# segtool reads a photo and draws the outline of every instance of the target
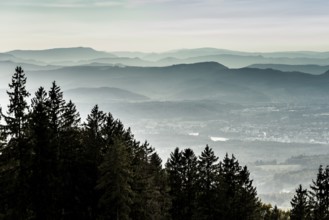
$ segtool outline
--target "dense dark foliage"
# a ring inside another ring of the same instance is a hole
[[[222,162],[217,163],[218,159],[210,147],[207,145],[198,160],[191,149],[186,149],[180,152],[177,147],[166,164],[169,180],[169,184],[171,189],[170,193],[173,205],[171,209],[172,219],[230,219],[234,220],[253,219],[262,219],[261,204],[257,196],[255,187],[252,186],[252,182],[249,178],[249,173],[246,167],[241,167],[233,155],[230,158],[227,154]]]
[[[226,155],[221,162],[208,145],[199,157],[190,149],[181,150],[175,148],[163,169],[161,159],[149,144],[136,141],[129,128],[125,129],[121,121],[114,119],[110,113],[105,113],[96,106],[92,109],[84,124],[80,123],[81,119],[72,101],[66,102],[59,86],[54,81],[48,93],[42,86],[36,91],[29,107],[27,100],[30,94],[25,90],[26,78],[21,67],[17,67],[8,91],[9,98],[8,113],[1,111],[0,144],[0,219],[126,219],[155,220],[176,219],[180,220],[199,219],[229,219],[234,220],[277,219],[280,213],[278,209],[262,205],[257,196],[256,189],[252,184],[247,167],[241,167],[235,157]],[[312,203],[314,215],[327,215],[328,199],[315,198]],[[323,194],[320,183],[314,182],[313,192],[315,196]],[[298,208],[303,203],[299,195],[294,202]],[[305,211],[299,208],[293,212],[296,216]],[[327,172],[321,174],[328,178]]]
[[[317,176],[316,180],[313,180],[309,190],[303,189],[301,185],[296,189],[296,193],[291,202],[292,208],[290,215],[291,219],[300,219],[321,220],[325,220],[329,219],[329,165],[324,169],[321,165],[318,170]]]

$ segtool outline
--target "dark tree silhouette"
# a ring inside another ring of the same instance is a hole
[[[303,220],[310,219],[310,213],[308,201],[308,194],[307,190],[302,188],[302,185],[298,185],[300,186],[296,189],[296,195],[292,198],[291,202],[292,210],[291,208],[290,219],[293,220]]]
[[[252,186],[252,180],[249,179],[250,174],[246,167],[241,167],[236,159],[233,154],[230,159],[227,153],[223,161],[224,162],[220,162],[220,167],[219,174],[220,178],[218,189],[222,197],[222,201],[226,201],[223,203],[219,203],[219,215],[223,217],[223,219],[255,219],[259,214],[259,210],[260,204],[259,200],[257,196],[256,188]]]
[[[218,198],[217,191],[217,185],[219,173],[218,157],[216,157],[212,149],[207,145],[204,150],[199,157],[198,166],[199,175],[197,199],[197,207],[198,211],[197,218],[200,219],[217,219],[216,214],[214,211],[216,208],[216,203]]]
[[[1,155],[2,159],[5,164],[4,173],[7,173],[3,180],[9,180],[3,187],[8,189],[3,189],[9,194],[7,198],[10,198],[6,202],[11,204],[5,204],[12,207],[12,216],[17,219],[22,219],[26,218],[28,210],[29,196],[27,195],[29,170],[29,159],[30,161],[29,146],[25,143],[27,143],[25,132],[27,125],[28,114],[27,113],[28,107],[26,99],[30,95],[25,88],[26,78],[23,70],[21,67],[17,67],[12,77],[12,81],[9,85],[10,91],[6,91],[9,97],[8,111],[6,116],[0,108],[0,115],[4,118],[5,124],[0,125],[1,137],[5,138],[9,137],[10,139],[2,150]]]

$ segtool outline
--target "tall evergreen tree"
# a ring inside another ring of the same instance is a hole
[[[12,81],[9,85],[10,91],[6,91],[9,97],[8,111],[6,116],[0,108],[0,116],[4,118],[5,124],[0,125],[1,135],[5,140],[8,136],[10,139],[9,141],[2,150],[1,155],[4,164],[5,162],[5,168],[1,171],[5,174],[4,179],[9,181],[6,189],[8,196],[7,204],[10,208],[12,214],[7,214],[17,219],[23,219],[27,218],[29,198],[27,194],[27,184],[29,176],[30,157],[31,153],[24,134],[24,130],[26,129],[27,125],[28,114],[27,113],[28,107],[26,99],[30,95],[27,91],[25,86],[26,82],[26,78],[23,69],[20,67],[16,67],[15,72],[12,77]]]
[[[182,209],[183,218],[187,220],[192,219],[192,218],[195,213],[196,205],[196,201],[197,183],[198,179],[197,158],[192,149],[188,148],[182,152],[182,196],[181,194],[183,201],[183,211]]]
[[[80,115],[76,108],[75,104],[70,100],[64,107],[63,112],[62,118],[63,120],[63,129],[67,130],[70,129],[77,129],[79,125],[81,120]]]
[[[296,189],[296,196],[295,194],[291,201],[292,210],[291,208],[290,219],[293,220],[303,220],[310,219],[310,212],[308,204],[308,195],[307,190],[302,188],[302,185],[298,185],[300,186]]]
[[[170,155],[170,157],[167,162],[166,165],[166,170],[168,174],[168,179],[170,188],[170,192],[169,193],[171,197],[172,201],[172,206],[170,212],[173,220],[174,219],[184,219],[183,211],[184,207],[183,202],[183,169],[182,152],[178,149],[180,148],[176,148]]]
[[[81,184],[84,174],[80,169],[82,149],[81,136],[79,125],[80,125],[80,116],[76,109],[75,105],[71,100],[65,104],[61,118],[62,119],[60,133],[60,149],[58,165],[59,181],[60,182],[59,187],[60,192],[59,200],[60,210],[60,215],[62,219],[84,219],[86,215],[85,211],[80,211],[84,209],[81,205],[81,200],[80,195],[83,189]]]
[[[149,219],[149,211],[148,206],[148,202],[152,193],[151,184],[152,178],[150,170],[149,159],[150,156],[153,152],[153,150],[146,141],[144,144],[131,142],[129,137],[131,137],[130,128],[124,136],[130,145],[132,150],[132,169],[133,175],[132,188],[134,192],[132,211],[131,215],[135,220]]]
[[[162,161],[158,154],[155,151],[150,158],[150,170],[152,179],[151,180],[151,191],[149,200],[147,204],[147,210],[149,210],[149,219],[154,220],[162,220],[171,219],[170,217],[169,210],[171,206],[171,202],[169,194],[169,189],[167,176],[164,169],[162,167]]]
[[[133,153],[134,157],[133,162],[133,169],[134,177],[132,186],[134,191],[134,203],[133,208],[132,217],[138,219],[167,219],[169,216],[170,200],[168,192],[167,177],[165,172],[162,168],[161,164],[161,160],[155,152],[153,148],[148,145],[150,144],[146,142],[142,144],[133,143]]]
[[[236,215],[238,211],[238,207],[233,203],[238,199],[234,199],[238,196],[236,194],[238,185],[237,182],[237,177],[241,168],[238,162],[235,158],[233,154],[231,159],[228,155],[227,153],[223,161],[224,162],[220,162],[220,181],[218,187],[219,192],[223,197],[221,201],[225,201],[224,203],[218,204],[220,206],[216,209],[218,209],[223,220],[224,219],[237,219]]]
[[[82,132],[83,142],[83,149],[82,158],[83,164],[80,165],[84,170],[84,175],[87,176],[83,180],[84,193],[81,195],[83,199],[83,205],[88,212],[89,219],[95,219],[97,214],[97,202],[99,196],[95,190],[95,186],[97,185],[98,173],[98,169],[100,165],[103,161],[103,156],[100,150],[105,148],[104,140],[102,136],[101,130],[106,120],[106,115],[103,111],[99,110],[98,105],[97,105],[92,108],[91,112],[87,117],[87,121],[84,125],[83,134]]]
[[[101,119],[101,134],[106,143],[107,144],[102,145],[102,147],[100,150],[101,154],[106,155],[107,153],[114,144],[114,139],[117,137],[122,137],[124,130],[123,132],[123,127],[119,129],[122,129],[122,131],[118,132],[118,121],[114,119],[111,113],[108,113],[106,116],[105,114],[101,117],[104,117],[104,120]]]
[[[24,127],[26,127],[27,115],[28,105],[26,99],[31,95],[27,91],[25,85],[27,80],[25,76],[24,71],[21,67],[16,67],[14,75],[12,77],[12,81],[8,88],[12,91],[7,91],[9,98],[9,103],[7,112],[8,116],[4,115],[1,110],[1,114],[4,118],[7,126],[1,126],[6,130],[2,130],[3,132],[5,131],[12,136],[17,139],[22,136]]]
[[[207,145],[204,150],[199,157],[198,166],[199,175],[197,207],[198,211],[198,219],[209,219],[209,220],[217,218],[214,211],[216,207],[217,198],[216,189],[216,184],[218,180],[219,171],[217,162],[219,157],[216,157],[212,149]]]
[[[153,148],[149,146],[150,145],[146,142],[142,144],[133,143],[133,158],[132,162],[133,178],[132,188],[134,192],[134,202],[131,215],[132,219],[151,219],[167,219],[169,216],[169,209],[168,205],[170,201],[169,200],[167,181],[164,170],[162,170],[161,164],[161,160],[155,152]]]
[[[62,115],[64,111],[65,100],[63,98],[63,92],[62,92],[60,87],[57,85],[55,81],[54,81],[48,93],[49,97],[49,109],[50,125],[55,135],[58,135],[59,130],[61,127],[63,122],[62,119]]]
[[[197,158],[192,150],[188,148],[181,152],[180,153],[178,148],[171,154],[166,166],[169,177],[170,193],[172,197],[172,207],[171,214],[173,219],[191,219],[195,213],[196,203],[196,196],[198,176],[197,162]]]
[[[309,199],[310,205],[312,218],[315,219],[319,220],[326,219],[329,217],[327,202],[328,198],[328,193],[326,187],[326,173],[322,166],[322,165],[318,168],[318,172],[317,177],[315,181],[313,179],[310,192],[310,201]]]
[[[259,211],[260,203],[256,192],[256,188],[252,186],[252,180],[249,179],[250,174],[246,166],[242,168],[239,164],[233,154],[230,159],[227,154],[222,162],[220,162],[220,175],[221,179],[219,187],[220,193],[224,196],[222,201],[226,202],[222,204],[219,204],[219,208],[220,216],[222,216],[222,219],[242,219],[255,219],[259,215]]]
[[[65,146],[60,142],[62,141],[61,134],[62,129],[64,122],[63,118],[63,114],[65,106],[65,101],[63,98],[63,93],[58,85],[57,85],[55,81],[52,84],[48,93],[48,110],[50,133],[50,144],[49,146],[50,150],[55,156],[51,162],[49,171],[53,177],[53,181],[56,187],[54,190],[54,192],[56,204],[54,208],[56,214],[56,218],[60,218],[62,214],[63,210],[61,202],[60,195],[62,188],[60,183],[62,175],[60,172],[60,164],[63,157],[64,157],[63,153],[63,149]]]
[[[31,169],[32,171],[30,193],[31,191],[32,205],[35,219],[50,219],[57,213],[54,213],[56,202],[54,194],[56,181],[53,170],[54,162],[56,158],[56,152],[52,151],[50,144],[51,135],[48,111],[48,97],[43,87],[40,87],[32,100],[32,108],[31,117],[29,125],[30,135],[30,141],[33,151],[33,161]]]
[[[246,166],[243,166],[238,176],[238,183],[240,187],[238,189],[238,199],[239,201],[237,203],[239,207],[239,211],[241,219],[243,218],[248,219],[254,219],[258,217],[259,216],[259,212],[260,202],[257,196],[256,186],[255,188],[253,185],[253,180],[250,179],[250,173]]]
[[[131,170],[128,152],[127,147],[120,139],[115,139],[114,144],[109,150],[106,155],[105,159],[99,168],[100,170],[100,177],[97,183],[97,189],[100,190],[101,194],[98,204],[99,212],[99,219],[118,219],[127,220],[129,219],[130,209],[132,202],[132,191],[130,186],[131,178]]]
[[[101,139],[101,129],[104,124],[106,119],[106,115],[103,111],[99,110],[99,109],[98,105],[95,105],[91,111],[91,112],[87,117],[87,121],[85,124],[85,128],[87,132],[88,138],[91,138],[91,141],[96,141],[100,139]]]

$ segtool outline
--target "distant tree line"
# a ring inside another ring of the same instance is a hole
[[[87,117],[86,122],[82,123],[73,101],[65,101],[60,87],[54,82],[48,92],[41,86],[35,93],[29,106],[27,100],[31,96],[26,89],[26,78],[22,68],[17,66],[7,92],[9,97],[9,105],[6,113],[0,110],[0,219],[38,219],[42,220],[53,219],[109,219],[164,220],[217,219],[222,220],[287,219],[287,213],[260,202],[246,166],[242,167],[234,156],[226,155],[221,162],[208,145],[198,157],[191,149],[180,150],[176,148],[171,154],[164,168],[159,156],[147,142],[141,143],[135,140],[130,128],[126,129],[120,120],[114,119],[110,113],[105,113],[95,106]],[[321,191],[323,177],[328,179],[327,168],[318,178],[320,182],[314,184],[314,200],[307,202],[313,207],[302,209],[304,194],[302,188],[293,202],[292,218],[305,213],[318,216],[313,219],[324,219],[328,217],[329,193],[329,181],[325,186],[327,191]],[[323,201],[316,196],[328,193]],[[323,218],[317,218],[321,215],[327,216]]]

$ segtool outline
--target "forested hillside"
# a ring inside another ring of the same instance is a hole
[[[125,128],[121,121],[102,111],[95,105],[83,124],[73,102],[65,100],[60,87],[54,81],[48,91],[41,87],[32,95],[25,88],[27,81],[22,67],[17,67],[8,88],[9,104],[6,113],[1,108],[0,177],[0,219],[144,219],[276,219],[287,219],[289,214],[261,203],[246,166],[241,166],[235,157],[227,155],[220,161],[211,148],[207,145],[199,157],[189,148],[183,150],[175,149],[163,168],[162,161],[154,149],[147,142],[141,143],[137,141],[129,128]],[[316,211],[316,204],[322,204],[316,195],[318,188],[312,188],[314,192],[310,198],[314,206],[307,213],[318,213],[311,219],[322,219],[321,216],[327,216],[328,205],[324,206],[325,211]],[[293,205],[299,202],[299,197],[293,200]],[[314,187],[320,187],[316,181]],[[32,97],[31,104],[27,101]]]
[[[190,148],[181,152],[177,149],[173,152],[164,169],[160,158],[149,144],[136,142],[129,128],[125,129],[121,122],[113,118],[111,114],[102,112],[96,105],[88,116],[85,123],[81,124],[79,115],[72,101],[65,101],[60,87],[54,82],[48,92],[41,86],[34,95],[29,106],[26,102],[30,95],[25,89],[26,79],[23,69],[18,66],[8,89],[9,103],[7,114],[1,111],[2,122],[1,127],[1,193],[0,213],[2,219],[193,219],[207,219],[211,216],[224,219],[231,218],[240,219],[240,215],[250,220],[260,213],[260,203],[246,167],[242,168],[234,157],[230,158],[226,156],[222,163],[217,163],[218,159],[207,145],[201,157],[196,157]],[[247,209],[236,212],[243,204]],[[228,201],[223,203],[218,201]]]

